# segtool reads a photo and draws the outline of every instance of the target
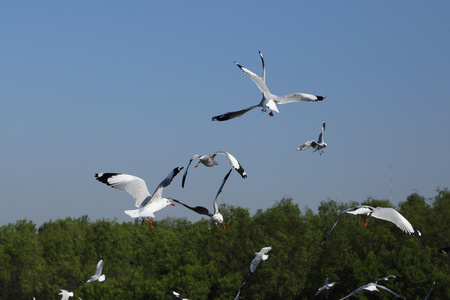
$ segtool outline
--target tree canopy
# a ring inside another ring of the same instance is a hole
[[[370,217],[367,228],[355,215],[343,216],[322,247],[321,241],[340,212],[359,203],[339,203],[331,199],[321,202],[317,214],[307,207],[301,209],[291,198],[283,198],[267,210],[258,210],[252,217],[246,208],[221,205],[227,229],[220,231],[206,218],[193,223],[183,218],[171,218],[155,221],[151,229],[139,226],[139,221],[121,223],[104,219],[91,222],[87,216],[45,222],[39,229],[31,221],[23,220],[0,227],[0,299],[60,299],[59,290],[63,289],[74,292],[74,299],[170,299],[174,290],[190,299],[233,299],[248,275],[251,261],[262,247],[272,246],[268,260],[262,262],[243,289],[241,295],[242,299],[312,299],[327,277],[338,284],[316,296],[317,299],[340,299],[359,287],[391,273],[397,278],[381,283],[407,299],[423,299],[435,282],[430,299],[450,299],[450,255],[439,253],[438,249],[448,245],[450,241],[450,192],[446,189],[438,189],[435,197],[428,200],[414,192],[396,208],[387,200],[369,198],[360,204],[384,207],[394,207],[422,233],[421,237],[407,235],[392,223]],[[382,290],[378,293],[362,291],[351,297],[355,299],[391,299],[392,295]],[[104,282],[86,282],[94,273],[101,255],[104,260],[103,274],[107,276]]]

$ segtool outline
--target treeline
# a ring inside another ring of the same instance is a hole
[[[227,228],[221,232],[206,219],[192,223],[183,218],[166,219],[155,222],[150,231],[147,226],[141,227],[140,221],[123,223],[106,220],[91,222],[87,216],[46,222],[38,228],[31,221],[23,220],[0,227],[0,299],[60,299],[59,290],[64,289],[74,292],[75,299],[172,299],[171,291],[176,291],[190,299],[233,299],[248,275],[250,262],[262,247],[272,246],[268,260],[262,262],[242,291],[242,299],[312,299],[327,277],[340,283],[329,290],[322,291],[315,299],[340,299],[359,287],[391,273],[398,278],[380,283],[408,299],[423,299],[435,281],[433,292],[429,299],[450,299],[450,256],[437,251],[450,243],[450,192],[444,188],[431,199],[426,199],[416,193],[412,194],[396,208],[416,228],[422,232],[422,237],[409,236],[390,222],[370,218],[366,229],[362,219],[357,226],[357,216],[347,215],[342,218],[323,246],[319,246],[325,234],[341,211],[360,203],[338,203],[332,200],[322,201],[317,214],[308,208],[301,209],[292,199],[283,199],[267,210],[259,210],[252,217],[247,209],[223,205],[221,209]],[[105,282],[85,283],[93,273],[101,255],[104,259]],[[359,292],[352,299],[392,299],[392,295],[382,289],[380,292]],[[389,201],[369,198],[362,203],[373,206],[393,207]]]

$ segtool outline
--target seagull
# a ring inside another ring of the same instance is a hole
[[[266,112],[267,108],[271,110],[269,114],[271,116],[273,116],[273,111],[279,112],[276,104],[286,104],[286,103],[303,101],[310,102],[315,102],[324,100],[326,98],[324,96],[320,96],[302,93],[296,93],[283,96],[278,96],[271,94],[265,83],[265,66],[263,56],[261,52],[258,52],[261,58],[263,70],[262,76],[259,76],[254,73],[236,62],[235,63],[257,86],[259,88],[263,95],[262,99],[259,104],[251,106],[242,110],[230,112],[220,115],[213,117],[211,121],[224,121],[232,119],[241,116],[247,112],[257,107],[261,107],[263,112]]]
[[[182,182],[182,186],[184,189],[185,182],[189,167],[194,159],[198,159],[199,161],[195,167],[197,168],[200,163],[201,163],[207,167],[212,167],[218,164],[214,159],[217,154],[221,154],[225,156],[227,160],[234,169],[240,174],[243,179],[247,178],[247,175],[245,171],[235,157],[229,153],[225,151],[220,150],[206,155],[201,155],[201,156],[197,154],[195,155],[191,158],[183,176]]]
[[[339,299],[341,300],[345,299],[349,297],[362,290],[375,291],[380,291],[376,288],[381,288],[388,291],[397,297],[405,300],[405,298],[404,297],[397,294],[386,287],[378,284],[376,283],[380,280],[387,280],[391,277],[396,277],[393,275],[389,275],[389,276],[382,278],[378,279],[375,283],[370,283],[365,285],[358,288],[348,295],[343,298]]]
[[[174,291],[172,291],[174,298],[180,300],[188,300],[188,298],[186,298],[178,293]]]
[[[62,296],[61,300],[67,300],[70,298],[68,297],[73,297],[73,292],[69,292],[66,290],[61,289],[59,294],[57,295],[62,295]]]
[[[371,216],[375,218],[384,220],[389,221],[393,223],[398,227],[405,232],[409,234],[416,234],[421,237],[421,233],[410,224],[409,221],[393,208],[376,207],[366,206],[368,205],[356,206],[358,207],[350,208],[345,210],[339,214],[331,228],[330,228],[321,244],[322,246],[326,239],[337,223],[341,217],[348,213],[355,215],[366,215],[366,220],[365,227],[368,223],[368,217]]]
[[[256,253],[255,252],[255,257],[252,261],[250,267],[250,273],[248,274],[252,274],[256,269],[259,264],[260,264],[261,260],[267,260],[269,256],[267,253],[273,248],[271,247],[265,247],[261,249],[260,252]]]
[[[248,276],[248,277],[242,284],[240,289],[235,297],[235,300],[241,299],[241,292],[253,273],[254,273],[261,260],[267,260],[269,256],[267,253],[273,248],[271,247],[264,247],[257,253],[255,253],[255,257],[252,261],[250,265],[250,270]]]
[[[316,296],[321,292],[326,289],[328,289],[332,287],[339,282],[336,282],[328,283],[328,277],[327,277],[324,284],[321,288],[319,288],[317,293],[314,295]]]
[[[450,246],[446,246],[448,247],[444,247],[440,249],[439,248],[439,252],[445,254],[450,252]]]
[[[104,273],[102,276],[103,262],[103,257],[102,255],[97,265],[95,275],[91,276],[91,278],[86,282],[92,282],[96,280],[100,281],[98,282],[102,282],[105,280],[105,276]]]
[[[168,175],[157,187],[153,195],[150,194],[144,180],[138,177],[132,175],[117,173],[100,173],[94,174],[97,180],[114,188],[127,191],[135,200],[135,206],[139,208],[135,210],[129,210],[123,211],[132,218],[136,218],[143,217],[142,226],[144,222],[146,216],[150,223],[148,228],[152,228],[152,222],[149,217],[154,218],[154,214],[169,205],[175,205],[171,202],[172,198],[166,198],[162,197],[163,189],[169,185],[173,179],[184,167],[175,167]]]
[[[311,147],[315,148],[314,152],[318,151],[320,155],[324,152],[320,150],[324,148],[328,145],[324,142],[323,137],[325,130],[326,123],[327,122],[323,121],[322,128],[322,132],[320,133],[317,141],[313,140],[311,140],[309,141],[297,148],[297,151],[303,151],[308,149]]]
[[[193,207],[186,204],[178,200],[174,199],[172,200],[186,207],[187,208],[192,210],[199,214],[201,214],[209,216],[212,221],[220,231],[221,231],[218,225],[218,224],[222,224],[223,228],[226,229],[223,219],[222,215],[219,211],[217,200],[218,195],[221,193],[224,185],[233,169],[229,169],[231,170],[226,174],[220,187],[215,197],[213,202],[214,210],[214,214],[212,213],[206,208],[202,206],[197,206]]]

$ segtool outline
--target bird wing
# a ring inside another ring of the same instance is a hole
[[[276,96],[274,97],[274,101],[278,104],[284,104],[294,102],[315,102],[324,100],[325,98],[324,96],[320,96],[302,93],[294,93],[289,95],[281,96]]]
[[[364,289],[366,289],[371,285],[369,284],[362,286],[358,288],[348,295],[340,299],[341,300],[348,298],[358,292]]]
[[[208,215],[206,216],[212,217],[213,215],[208,209],[202,206],[197,206],[193,207],[186,204],[181,201],[174,199],[170,199],[173,201],[184,206],[185,207],[199,214]]]
[[[104,261],[103,263],[103,259],[104,258],[100,259],[97,265],[95,275],[96,276],[100,277],[102,272],[103,265]]]
[[[234,169],[240,174],[242,178],[246,178],[247,176],[246,172],[245,171],[241,165],[234,156],[229,153],[225,151],[219,150],[221,151],[217,151],[213,154],[224,154],[227,160]]]
[[[397,294],[391,290],[386,287],[381,285],[375,284],[376,287],[381,288],[388,291],[394,295],[399,298],[405,299],[404,297]]]
[[[414,228],[413,227],[406,218],[405,218],[398,212],[395,209],[391,208],[377,207],[373,209],[373,213],[371,215],[372,217],[392,222],[393,223],[398,227],[405,232],[410,234],[414,234],[415,232]]]
[[[386,281],[390,279],[388,278],[396,278],[396,276],[394,275],[388,275],[388,276],[381,278],[377,279],[375,282],[376,285],[378,282],[379,281],[384,280]]]
[[[218,195],[222,192],[223,187],[228,178],[230,174],[233,169],[229,169],[231,170],[226,174],[218,191],[214,199],[213,204],[214,210],[214,214],[217,214],[219,211],[218,202],[217,204],[217,199]]]
[[[194,158],[195,159],[199,159],[200,157],[200,155],[196,154],[190,159],[188,166],[187,166],[182,179],[182,188],[184,188],[184,186],[186,178],[188,171],[189,168]]]
[[[184,168],[182,167],[177,167],[173,169],[167,176],[158,186],[155,191],[154,194],[148,203],[145,203],[145,206],[146,205],[151,202],[155,199],[161,199],[163,189],[169,185],[171,185],[170,184],[175,176]]]
[[[322,130],[320,134],[319,133],[318,142],[317,140],[318,144],[324,143],[323,142],[323,137],[325,130],[325,121],[323,121],[322,128]]]
[[[148,200],[151,195],[148,190],[146,184],[144,180],[138,177],[132,175],[117,173],[95,173],[96,180],[105,184],[113,188],[126,191],[134,198],[136,207],[140,207],[144,200]]]
[[[357,208],[350,208],[345,210],[339,214],[334,223],[327,233],[322,242],[321,245],[323,245],[328,236],[334,228],[341,217],[350,212],[351,211],[355,210]]]
[[[257,85],[257,86],[263,94],[264,93],[269,92],[269,91],[265,83],[265,66],[263,56],[261,52],[259,52],[259,54],[261,58],[263,70],[263,73],[261,77],[257,75],[248,69],[244,67],[236,62],[234,63]]]
[[[261,106],[259,103],[258,105],[254,105],[244,109],[238,111],[228,112],[224,114],[212,117],[212,121],[224,121],[232,119],[241,116],[247,112],[257,107]]]
[[[312,140],[310,141],[309,141],[305,143],[299,147],[298,146],[297,151],[303,151],[309,149],[311,147],[315,148],[317,146],[317,142],[313,140]]]

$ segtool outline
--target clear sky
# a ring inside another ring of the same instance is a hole
[[[437,187],[449,187],[450,38],[450,3],[446,1],[288,1],[281,3],[273,1],[1,1],[0,6],[0,122],[1,152],[0,184],[1,196],[0,225],[26,218],[37,224],[69,216],[76,218],[86,214],[92,219],[133,220],[122,212],[135,207],[132,198],[125,192],[109,188],[93,179],[96,172],[118,172],[136,175],[146,180],[150,193],[175,166],[186,166],[192,155],[224,150],[234,154],[249,175],[245,180],[233,171],[218,202],[248,208],[251,213],[271,207],[283,197],[291,197],[302,209],[306,206],[316,211],[321,201],[331,198],[340,202],[363,201],[368,197],[390,199],[389,164],[392,165],[393,204],[397,205],[413,192],[429,197],[435,196]],[[300,92],[328,96],[323,102],[279,105],[280,113],[271,118],[257,108],[240,118],[224,122],[211,122],[212,116],[258,104],[262,96],[256,86],[233,62],[237,62],[261,75],[261,64],[258,51],[263,53],[266,65],[266,82],[271,92],[278,95]],[[165,196],[212,209],[212,201],[229,166],[221,155],[215,168],[190,168],[185,189],[181,188],[181,173],[164,192]],[[295,151],[300,144],[318,137],[323,119],[328,123],[324,138],[328,145],[324,154]],[[178,204],[158,212],[155,219],[184,216],[194,222],[201,218]]]

